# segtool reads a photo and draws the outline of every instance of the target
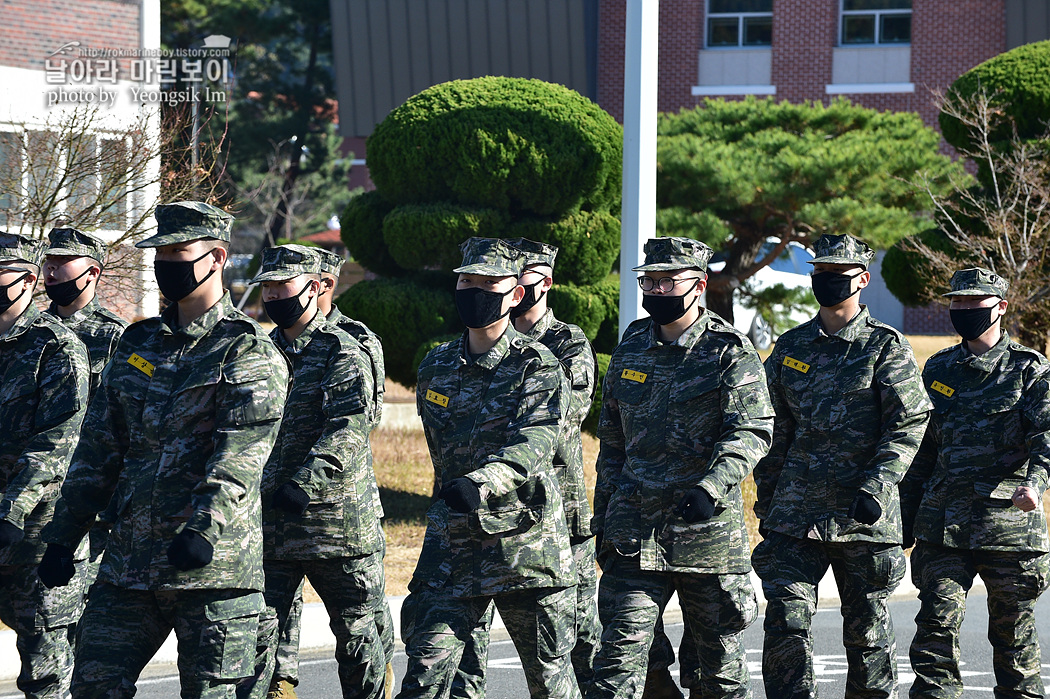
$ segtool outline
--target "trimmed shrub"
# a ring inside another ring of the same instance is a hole
[[[583,285],[595,284],[605,279],[611,271],[619,252],[620,238],[620,220],[609,213],[582,211],[556,221],[529,219],[518,220],[513,223],[505,237],[522,237],[558,246],[559,253],[556,265],[556,278],[561,282]]]
[[[383,234],[383,220],[393,207],[376,191],[362,193],[351,200],[340,218],[342,239],[353,259],[369,270],[384,276],[400,276],[406,271],[394,260],[385,242]]]
[[[431,204],[398,206],[387,215],[382,224],[383,237],[392,256],[400,266],[409,269],[427,269],[438,268],[449,271],[459,266],[462,259],[460,244],[469,237],[498,237],[506,228],[506,219],[502,213],[494,209],[460,207],[442,202]]]

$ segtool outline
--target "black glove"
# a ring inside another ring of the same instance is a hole
[[[450,509],[459,513],[466,513],[476,511],[481,503],[480,487],[469,479],[461,477],[454,479],[443,486],[437,496],[444,500]]]
[[[865,492],[859,492],[852,503],[848,513],[849,517],[863,524],[872,525],[878,520],[882,513],[881,507],[875,497]]]
[[[20,528],[6,520],[0,520],[0,549],[16,544],[23,540],[24,536],[24,531]]]
[[[49,543],[38,567],[38,575],[42,583],[49,588],[66,586],[75,574],[74,557],[74,552],[63,545]]]
[[[310,502],[310,497],[297,483],[289,481],[278,488],[274,493],[272,502],[274,507],[299,516],[304,514]]]
[[[168,549],[167,554],[169,562],[177,569],[181,571],[187,571],[203,567],[212,561],[214,547],[200,534],[191,530],[184,529],[176,535]]]
[[[685,493],[676,510],[676,514],[690,524],[706,521],[713,517],[715,509],[715,503],[707,491],[701,488],[692,488]]]

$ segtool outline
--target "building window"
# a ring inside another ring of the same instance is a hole
[[[747,47],[759,47],[772,46],[772,12],[773,0],[708,0],[707,17],[707,48]]]
[[[912,0],[841,0],[841,37],[840,41],[842,45],[893,45],[910,44],[911,35]]]

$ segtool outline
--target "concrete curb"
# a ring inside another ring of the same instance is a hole
[[[329,627],[329,618],[323,603],[304,604],[300,648],[305,651],[314,650],[335,649],[335,639]],[[0,680],[14,680],[21,669],[15,643],[15,631],[0,631]],[[827,607],[838,603],[838,594],[833,574],[830,569],[818,586],[819,605]],[[177,646],[175,637],[172,633],[151,661],[150,665],[176,664],[177,659]],[[906,575],[893,594],[894,598],[917,598],[917,591],[911,581],[910,558]],[[400,642],[400,613],[404,596],[389,596],[388,600],[395,623],[395,637]],[[681,613],[676,596],[672,598],[665,612],[670,618],[681,618]],[[761,605],[765,603],[760,581],[753,571],[751,578]],[[493,622],[493,631],[503,631],[505,627],[497,612]],[[983,582],[978,576],[971,591],[984,592]]]

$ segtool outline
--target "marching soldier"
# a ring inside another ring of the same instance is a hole
[[[502,240],[471,238],[464,245],[463,265],[457,269],[456,305],[467,330],[460,339],[438,346],[425,357],[418,371],[417,401],[436,475],[443,485],[429,511],[423,548],[402,609],[402,631],[409,663],[398,698],[448,697],[465,640],[494,603],[516,644],[532,698],[580,697],[569,656],[575,637],[576,576],[558,481],[551,463],[558,443],[566,380],[557,358],[544,346],[521,335],[511,325],[507,314],[522,300],[525,291],[517,282],[525,258]]]
[[[263,608],[262,532],[259,490],[263,467],[277,435],[288,381],[287,363],[260,327],[234,307],[222,285],[222,268],[227,258],[232,216],[201,201],[157,206],[158,233],[136,245],[156,249],[154,268],[161,293],[172,303],[161,316],[130,325],[122,337],[100,385],[53,518],[43,534],[49,545],[39,568],[40,580],[52,587],[65,585],[73,572],[73,553],[121,481],[115,521],[81,625],[71,691],[74,698],[132,696],[138,675],[173,628],[179,640],[179,667],[183,697],[230,697],[236,681],[253,675],[258,621]]]
[[[932,356],[925,365],[922,378],[934,407],[922,446],[900,487],[906,548],[917,540],[911,557],[913,578],[921,604],[909,655],[915,676],[911,697],[959,697],[964,693],[959,664],[959,634],[969,590],[976,575],[982,577],[988,594],[988,638],[992,645],[996,696],[1039,697],[1044,696],[1034,607],[1050,582],[1050,544],[1042,498],[1050,472],[1050,365],[1041,353],[1012,341],[1002,327],[1009,282],[985,268],[958,270],[950,280],[951,320],[963,341]]]
[[[639,281],[650,320],[628,331],[615,351],[606,374],[598,436],[601,443],[592,527],[599,538],[598,559],[603,568],[598,603],[603,633],[595,668],[596,694],[604,698],[640,697],[644,688],[654,628],[672,594],[677,593],[695,643],[703,697],[751,697],[751,688],[741,635],[757,616],[757,601],[749,578],[750,562],[740,483],[769,448],[773,416],[758,355],[748,340],[720,318],[697,305],[706,283],[710,247],[691,239],[667,237],[648,240]]]
[[[755,509],[765,538],[754,550],[753,562],[767,600],[762,674],[768,697],[815,697],[811,619],[816,610],[817,585],[830,565],[838,582],[844,620],[843,639],[848,665],[846,697],[896,697],[897,681],[895,642],[887,599],[904,574],[898,485],[919,447],[930,408],[909,343],[897,330],[872,318],[858,297],[871,278],[867,268],[875,253],[864,242],[847,235],[825,235],[816,242],[812,285],[820,308],[817,317],[781,335],[765,366],[776,416],[772,447],[754,471],[758,497]]]
[[[73,666],[72,631],[83,609],[83,567],[70,571],[71,584],[63,590],[47,590],[35,572],[45,550],[40,531],[50,519],[79,436],[88,401],[90,371],[87,351],[76,335],[50,314],[41,314],[33,302],[33,290],[40,275],[42,251],[39,242],[19,235],[0,233],[0,389],[4,393],[0,408],[0,618],[16,632],[16,644],[22,664],[16,684],[26,697],[54,699],[66,698]]]
[[[336,639],[336,657],[343,697],[378,699],[384,695],[386,658],[375,619],[385,599],[384,555],[385,541],[377,508],[378,489],[372,467],[369,437],[374,393],[371,364],[357,340],[328,322],[315,303],[321,287],[320,258],[312,249],[293,244],[265,250],[262,267],[252,283],[262,283],[264,308],[277,326],[270,336],[292,365],[292,381],[281,430],[263,475],[266,603],[275,613],[273,632],[285,624],[306,575],[325,603]],[[266,663],[255,692],[269,686],[277,644],[270,637]],[[268,639],[268,629],[261,629],[260,637]]]

